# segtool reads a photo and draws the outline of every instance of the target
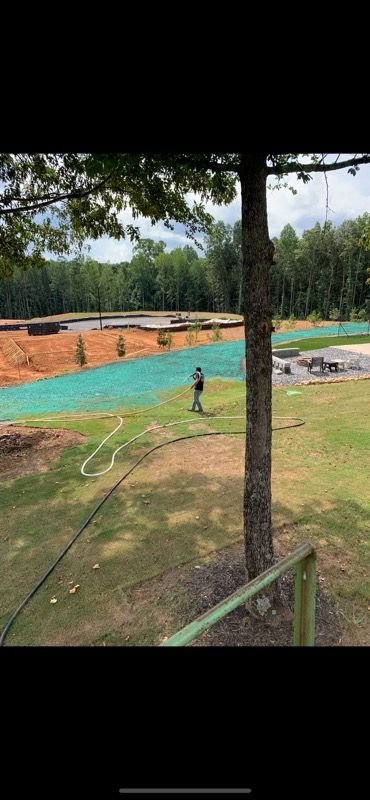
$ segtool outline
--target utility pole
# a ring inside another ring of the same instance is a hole
[[[100,293],[100,287],[99,284],[97,288],[98,300],[98,304],[100,323],[100,328],[102,331],[102,323],[101,312]]]

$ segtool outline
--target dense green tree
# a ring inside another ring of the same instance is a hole
[[[207,258],[214,281],[215,287],[222,304],[222,311],[226,312],[230,312],[232,303],[235,306],[239,286],[238,277],[238,256],[233,239],[233,231],[232,227],[222,222],[218,222],[212,228],[206,238]]]
[[[280,315],[282,318],[293,313],[294,303],[294,287],[296,271],[296,253],[298,242],[298,237],[293,227],[288,223],[282,230],[276,245],[275,259],[281,274],[281,288]]]

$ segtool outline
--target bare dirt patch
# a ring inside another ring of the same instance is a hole
[[[85,436],[73,431],[60,429],[48,429],[14,426],[1,426],[0,431],[0,476],[6,479],[20,477],[28,474],[47,470],[51,462],[58,458],[62,449],[85,441]]]

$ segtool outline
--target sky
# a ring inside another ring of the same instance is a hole
[[[268,206],[268,221],[270,237],[279,236],[283,227],[289,222],[300,237],[306,229],[312,228],[316,222],[324,224],[326,216],[327,188],[324,174],[314,174],[308,184],[304,184],[293,175],[289,176],[289,184],[299,191],[295,196],[288,189],[268,190],[267,198]],[[335,227],[346,219],[353,219],[366,212],[370,213],[370,165],[362,165],[355,177],[349,174],[346,169],[327,173],[329,191],[328,202],[328,218]],[[167,253],[175,248],[194,244],[186,236],[184,226],[175,223],[173,231],[168,230],[160,223],[152,226],[149,220],[143,218],[133,219],[127,210],[119,216],[125,224],[132,223],[140,228],[142,238],[150,238],[156,241],[165,241]],[[90,249],[89,254],[96,261],[115,263],[132,260],[132,245],[128,239],[118,241],[105,237],[95,241],[89,240]],[[240,190],[236,198],[229,206],[215,206],[207,203],[207,209],[216,220],[232,225],[241,217]],[[331,161],[333,157],[328,157],[327,162]],[[345,153],[340,159],[346,158]]]

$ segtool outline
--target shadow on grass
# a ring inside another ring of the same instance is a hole
[[[170,635],[245,582],[243,557],[230,557],[232,546],[242,538],[242,511],[243,477],[239,474],[224,476],[222,453],[208,475],[198,467],[193,448],[179,442],[169,463],[156,452],[118,488],[20,615],[8,635],[7,644],[23,645],[84,644],[158,644],[163,635]],[[105,490],[100,483],[76,485],[76,478],[63,479],[63,498],[54,488],[56,473],[39,476],[24,490],[30,505],[23,505],[21,520],[15,523],[9,540],[1,543],[5,553],[0,584],[1,621],[2,625],[88,515]],[[364,561],[366,550],[365,526],[369,521],[364,509],[356,501],[337,500],[328,512],[323,501],[316,499],[305,506],[301,517],[288,505],[274,504],[273,518],[286,520],[278,531],[277,544],[280,555],[290,552],[299,542],[309,540],[318,547],[318,564],[332,595],[347,608],[350,603],[361,609],[365,601]],[[220,570],[206,563],[217,550]],[[221,625],[227,640],[225,624],[233,625],[241,610]],[[74,596],[69,595],[70,581],[81,586]],[[253,631],[248,630],[240,642],[248,643]],[[227,440],[227,446],[235,451],[235,440]],[[210,634],[203,641],[219,644]],[[285,644],[274,632],[273,643]],[[57,604],[49,604],[52,595],[57,596]],[[106,476],[108,487],[113,481]]]

